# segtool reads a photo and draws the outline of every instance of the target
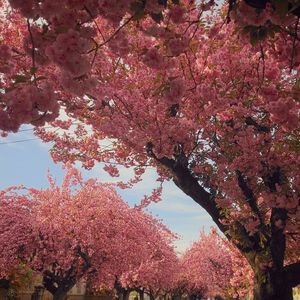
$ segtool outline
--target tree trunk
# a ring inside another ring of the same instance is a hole
[[[3,288],[0,288],[0,299],[3,300],[7,300],[8,298],[8,290]]]
[[[0,279],[0,299],[7,300],[8,298],[8,292],[10,285],[10,284],[9,280],[5,279]]]
[[[123,300],[128,300],[130,295],[131,290],[130,289],[128,290],[124,290],[123,293]]]
[[[58,290],[53,296],[53,300],[65,300],[67,293],[66,291],[62,291]]]
[[[119,291],[117,291],[116,294],[118,296],[116,296],[118,300],[124,300],[124,296],[123,292]]]
[[[44,272],[43,283],[43,285],[47,291],[49,291],[53,296],[53,300],[65,300],[68,292],[76,285],[77,280],[80,280],[74,276],[66,275],[63,279],[59,281],[55,280],[55,275],[50,272],[46,271],[48,272]],[[71,272],[73,267],[69,269]]]
[[[284,275],[283,272],[277,272],[275,273],[270,270],[255,272],[254,283],[254,287],[253,292],[254,300],[293,300],[292,290],[292,286],[289,284]]]
[[[139,294],[140,300],[144,300],[144,291],[140,289],[138,292]]]

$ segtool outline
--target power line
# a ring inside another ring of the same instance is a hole
[[[42,140],[39,138],[29,138],[31,139],[26,139],[13,141],[5,142],[0,142],[0,145],[14,144],[17,143],[27,142],[37,140]],[[120,163],[116,162],[108,162],[102,161],[104,162],[99,161],[96,163],[104,164],[117,165],[126,167],[125,164]],[[152,169],[156,169],[153,166],[149,165],[141,165],[141,167],[151,168]],[[103,147],[104,149],[109,147],[109,145]],[[130,167],[136,167],[134,165]]]
[[[29,139],[20,140],[5,142],[0,142],[0,145],[12,144],[17,143],[26,142],[36,140],[42,140],[39,138],[31,138]],[[118,165],[125,166],[124,164],[115,162],[104,162],[106,161],[100,162],[100,161],[97,163],[102,163],[114,165]],[[153,168],[152,167],[151,165],[143,165],[143,167],[149,167]],[[104,146],[103,149],[105,149],[111,146],[108,145],[106,146]],[[133,165],[132,167],[134,167]]]
[[[1,142],[0,145],[11,144],[25,142],[36,140],[40,140],[40,138],[29,138],[31,139],[17,140],[15,141]]]
[[[18,143],[31,141],[36,140],[40,140],[40,138],[30,138],[26,139],[13,141],[4,142],[0,142],[0,145],[4,145]],[[18,132],[16,133],[22,132],[33,131],[35,129],[34,127],[32,128],[18,130]],[[44,127],[41,128],[45,129],[51,129],[49,128],[53,129],[56,128],[53,126],[48,126]],[[81,124],[79,123],[74,123],[72,124],[71,125],[71,126]],[[58,127],[58,128],[55,129],[54,132],[59,131],[57,130],[62,129]]]
[[[15,133],[30,131],[33,131],[35,129],[33,128],[30,128],[26,129],[17,130],[19,131]]]

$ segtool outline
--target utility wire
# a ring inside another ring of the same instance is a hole
[[[12,141],[4,142],[0,142],[0,145],[11,144],[25,142],[36,140],[40,140],[40,138],[31,138],[29,139],[20,140]]]
[[[20,140],[5,142],[0,142],[0,146],[3,145],[18,143],[27,142],[37,140],[42,140],[39,138],[31,138],[29,139]],[[101,164],[106,164],[115,165],[124,166],[124,164],[115,162],[99,162],[101,161],[97,162]],[[154,167],[146,164],[141,166],[144,167],[154,169]],[[104,149],[110,147],[109,145],[103,147]],[[133,166],[131,167],[135,167],[137,166]]]
[[[30,138],[26,139],[13,141],[4,142],[0,142],[0,145],[4,145],[18,143],[31,141],[36,140],[42,140],[39,138]],[[16,133],[23,132],[34,131],[32,130],[36,129],[34,127],[32,128],[18,130],[18,132]],[[48,126],[44,127],[41,128],[45,129],[50,129],[50,128],[54,129],[56,127],[52,126]],[[79,123],[74,123],[72,124],[71,125],[71,126],[81,124]],[[61,128],[56,128],[54,132],[58,131]]]

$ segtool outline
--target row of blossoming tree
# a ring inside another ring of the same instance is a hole
[[[208,212],[218,227],[245,257],[254,271],[254,296],[255,300],[292,299],[292,288],[300,283],[300,266],[298,249],[300,212],[299,205],[300,182],[299,177],[299,80],[298,73],[300,62],[299,39],[299,6],[296,0],[228,0],[219,8],[214,1],[162,0],[40,0],[2,0],[0,33],[1,39],[1,60],[0,127],[4,132],[17,131],[21,124],[28,123],[39,126],[51,121],[53,126],[64,130],[48,130],[39,128],[37,132],[45,141],[54,141],[52,155],[55,161],[81,161],[86,168],[92,168],[95,162],[107,162],[106,170],[113,176],[119,175],[115,163],[135,168],[136,176],[126,186],[139,180],[148,165],[157,168],[160,182],[172,179],[178,187]],[[150,198],[157,201],[161,190],[159,186]],[[63,119],[57,118],[62,111],[66,112]],[[107,141],[111,141],[111,147],[107,147]]]
[[[50,187],[42,190],[14,186],[1,191],[0,216],[0,275],[2,280],[9,281],[13,274],[14,281],[31,271],[34,276],[42,277],[42,286],[52,294],[54,300],[65,299],[66,294],[79,282],[85,281],[96,290],[107,289],[114,289],[117,297],[126,300],[132,290],[139,292],[142,300],[144,291],[152,297],[169,294],[173,296],[187,294],[192,298],[220,296],[237,298],[249,293],[251,284],[244,286],[240,284],[240,265],[247,266],[244,258],[213,230],[208,236],[202,233],[199,241],[193,244],[180,258],[176,256],[172,243],[176,236],[158,220],[136,208],[130,208],[115,191],[111,185],[100,183],[92,179],[85,181],[81,178],[81,174],[74,168],[69,168],[61,187],[49,176]],[[251,281],[251,272],[248,265],[248,273]],[[244,267],[243,277],[247,273]]]
[[[51,177],[49,189],[37,190],[32,188],[14,187],[1,191],[0,216],[1,221],[0,244],[1,253],[0,258],[0,270],[3,277],[7,277],[16,266],[23,264],[42,277],[44,287],[53,295],[55,300],[63,300],[66,294],[79,280],[88,278],[93,285],[100,283],[108,288],[114,287],[116,281],[124,287],[134,287],[135,283],[150,289],[168,289],[171,281],[173,268],[176,264],[177,258],[171,243],[174,236],[161,222],[138,209],[129,207],[120,197],[111,186],[100,183],[94,180],[83,181],[77,170],[70,168],[67,173],[60,188]]]

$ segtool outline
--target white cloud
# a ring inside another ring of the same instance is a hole
[[[185,203],[180,203],[183,201],[171,201],[163,200],[157,203],[151,204],[150,208],[157,210],[171,212],[190,213],[198,213],[200,208],[199,204],[195,209],[194,205],[189,204]],[[190,199],[190,203],[191,202],[194,200]],[[185,200],[185,202],[187,201],[189,200]]]

